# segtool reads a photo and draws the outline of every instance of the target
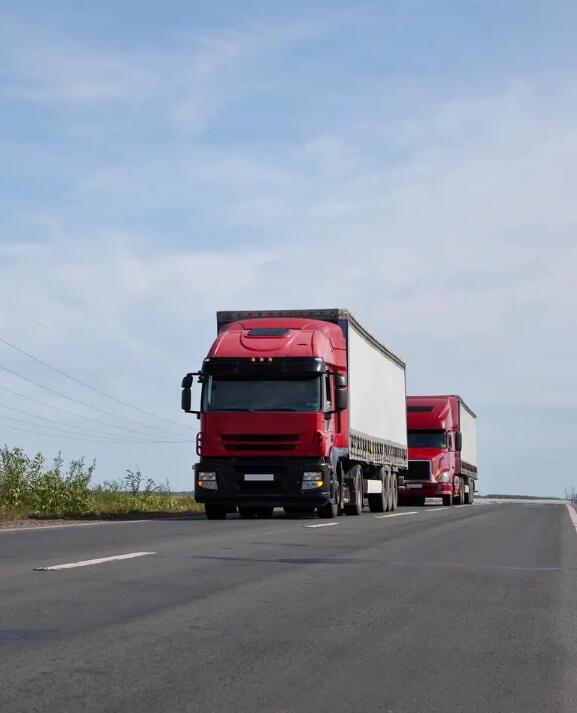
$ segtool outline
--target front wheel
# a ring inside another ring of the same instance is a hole
[[[205,506],[205,514],[208,520],[224,520],[226,517],[228,511],[226,507],[220,505],[208,504],[208,502]]]
[[[317,508],[317,513],[319,518],[326,519],[333,519],[337,517],[339,509],[338,503],[330,501],[329,502]]]
[[[359,516],[362,512],[363,503],[362,484],[362,470],[360,466],[356,465],[351,470],[349,478],[354,482],[354,502],[346,504],[344,507],[344,511],[346,515]]]
[[[453,497],[452,492],[451,494],[445,495],[442,496],[442,500],[443,506],[452,506],[453,504]]]

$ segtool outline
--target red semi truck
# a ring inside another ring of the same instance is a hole
[[[373,513],[397,509],[397,480],[407,467],[405,364],[363,328],[348,311],[337,309],[321,310],[232,312],[217,312],[218,334],[199,372],[187,374],[182,383],[182,410],[197,414],[200,420],[195,471],[195,496],[209,519],[224,519],[229,512],[239,512],[241,516],[270,516],[276,506],[288,512],[317,512],[320,517],[332,518],[341,512],[358,516],[366,503]],[[196,376],[202,385],[200,411],[192,411],[191,387]]]
[[[408,504],[423,505],[427,497],[441,498],[444,505],[473,504],[477,474],[476,423],[476,416],[460,397],[455,395],[437,395],[433,396],[407,396],[407,414],[409,457],[409,467],[399,488],[399,498],[402,503]]]

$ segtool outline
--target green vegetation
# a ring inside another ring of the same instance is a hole
[[[0,451],[0,520],[28,518],[72,518],[99,517],[148,513],[182,513],[200,510],[193,496],[172,493],[168,484],[158,484],[149,478],[145,479],[139,471],[127,470],[125,478],[90,487],[96,463],[87,465],[83,459],[72,460],[66,468],[60,454],[49,464],[40,452],[32,458],[18,448],[10,449],[5,445]]]

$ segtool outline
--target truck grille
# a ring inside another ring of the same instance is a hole
[[[431,461],[427,460],[408,460],[408,470],[404,480],[431,480]]]
[[[287,451],[294,450],[298,438],[298,434],[223,434],[222,438],[225,450],[230,451]]]
[[[298,434],[222,434],[222,440],[225,441],[263,442],[293,441],[298,441]]]

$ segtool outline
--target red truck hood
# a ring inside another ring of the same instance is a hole
[[[202,414],[201,456],[206,457],[216,457],[291,456],[316,456],[325,455],[330,447],[323,433],[323,415],[315,413],[297,413],[275,412],[260,413],[236,412],[216,412]]]
[[[408,448],[408,460],[430,460],[432,473],[434,478],[441,472],[444,470],[450,470],[450,463],[449,454],[441,449],[435,448]]]

